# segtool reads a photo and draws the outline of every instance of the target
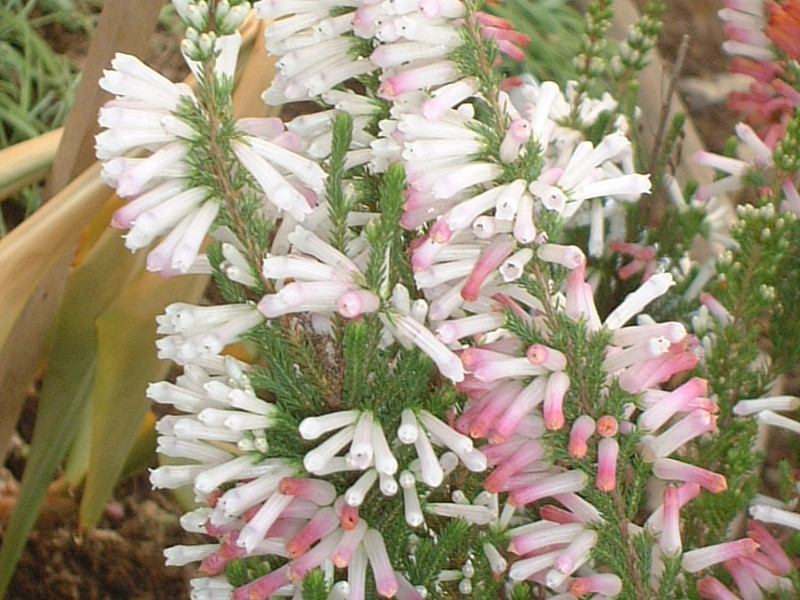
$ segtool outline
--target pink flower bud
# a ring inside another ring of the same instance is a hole
[[[588,451],[588,447],[587,443],[588,439],[595,431],[595,421],[589,415],[581,415],[574,421],[571,431],[568,447],[568,451],[571,456],[576,459],[581,459],[585,457]]]
[[[564,425],[563,402],[564,397],[569,387],[570,383],[569,377],[562,371],[558,371],[551,374],[547,381],[544,397],[543,410],[544,422],[547,429],[552,431],[561,429]]]
[[[343,568],[348,566],[356,549],[361,542],[363,537],[367,530],[367,523],[361,519],[355,527],[345,531],[336,548],[330,557],[337,568]]]
[[[598,443],[598,465],[596,481],[596,485],[599,490],[605,492],[609,492],[615,489],[616,485],[616,476],[617,460],[619,449],[619,445],[615,438],[611,437],[605,437]]]
[[[620,429],[617,421],[612,415],[604,415],[597,420],[597,432],[602,437],[613,437],[618,431]]]
[[[530,122],[524,119],[516,119],[510,126],[499,148],[499,157],[502,163],[509,163],[514,161],[518,156],[520,147],[530,139],[531,135],[531,127]]]

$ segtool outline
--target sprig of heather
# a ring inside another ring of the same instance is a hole
[[[159,353],[185,367],[176,381],[150,385],[148,396],[179,411],[158,421],[160,453],[186,461],[153,470],[153,485],[172,488],[190,484],[201,507],[182,518],[184,528],[209,535],[214,543],[168,550],[171,564],[201,563],[192,597],[212,599],[434,597],[664,598],[674,594],[720,594],[721,563],[741,589],[786,587],[786,560],[757,525],[742,539],[727,540],[728,518],[700,520],[731,505],[740,511],[752,498],[752,489],[738,489],[755,463],[748,445],[725,455],[725,441],[753,439],[752,413],[764,424],[797,430],[796,422],[775,412],[795,408],[795,399],[758,399],[771,372],[755,365],[758,331],[748,327],[769,312],[770,277],[795,263],[772,264],[758,280],[754,269],[765,246],[778,262],[792,253],[769,233],[769,226],[794,235],[796,219],[763,208],[731,233],[748,262],[717,266],[734,297],[702,295],[692,334],[678,319],[664,319],[677,280],[691,303],[714,272],[682,255],[677,265],[657,261],[658,248],[630,242],[625,210],[651,189],[648,176],[636,173],[625,108],[593,86],[607,65],[603,39],[611,15],[609,2],[593,2],[582,61],[583,80],[565,88],[524,78],[501,79],[494,67],[499,54],[520,58],[523,40],[510,23],[481,13],[479,2],[450,0],[260,0],[254,7],[267,20],[266,45],[278,58],[278,75],[263,99],[274,104],[315,99],[325,108],[284,123],[277,119],[233,120],[229,101],[233,64],[228,4],[180,1],[176,8],[189,27],[184,51],[201,84],[196,94],[168,83],[124,58],[106,85],[134,104],[107,114],[109,127],[125,133],[140,123],[145,134],[123,146],[97,141],[107,158],[141,144],[162,154],[135,163],[120,157],[106,169],[124,189],[131,173],[146,175],[132,194],[147,217],[126,213],[135,240],[143,225],[158,224],[138,246],[173,228],[182,240],[196,212],[205,211],[204,228],[191,228],[194,249],[213,226],[224,242],[211,248],[208,260],[230,304],[212,307],[172,305],[159,320]],[[602,266],[612,251],[629,254],[626,295],[600,306]],[[699,192],[697,203],[745,180],[754,165],[704,154],[700,159],[730,174]],[[740,137],[755,148],[757,161],[786,173],[795,168],[796,139],[784,141],[777,156],[741,127]],[[640,68],[657,27],[653,18],[632,30],[621,79]],[[756,501],[753,518],[795,526],[784,508]],[[224,354],[226,346],[245,338],[259,354],[249,365]],[[124,79],[130,74],[154,97],[146,98]],[[729,361],[726,372],[712,372],[719,352]],[[185,270],[186,259],[169,258],[167,268]],[[164,202],[170,219],[146,211]]]

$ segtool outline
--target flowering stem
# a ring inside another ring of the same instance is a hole
[[[229,163],[233,162],[230,157],[231,153],[225,151],[225,141],[221,133],[226,125],[223,120],[230,112],[230,107],[223,107],[219,105],[216,92],[219,83],[213,68],[213,60],[204,65],[202,90],[199,97],[204,106],[208,126],[207,151],[211,164],[207,166],[213,174],[214,179],[220,187],[220,196],[224,201],[237,238],[244,246],[250,262],[259,276],[259,280],[267,291],[273,291],[273,283],[264,277],[260,268],[261,258],[264,254],[265,249],[261,247],[250,233],[252,229],[241,210],[245,202],[240,189],[232,181]],[[214,22],[214,10],[210,8],[210,23]]]
[[[481,51],[475,52],[474,58],[478,61],[479,80],[484,88],[484,97],[489,103],[492,109],[495,127],[501,139],[505,136],[508,126],[507,120],[503,118],[504,112],[500,106],[498,100],[499,87],[492,77],[493,70],[486,53],[482,51],[484,46],[477,21],[474,17],[474,6],[473,2],[467,2],[468,14],[465,20],[465,26],[470,36],[472,44]]]

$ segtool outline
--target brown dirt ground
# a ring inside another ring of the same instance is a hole
[[[156,600],[188,597],[188,580],[193,570],[163,567],[162,548],[179,543],[189,543],[189,536],[181,531],[177,521],[180,508],[169,494],[150,491],[146,473],[127,482],[118,489],[98,530],[82,532],[78,529],[77,500],[68,496],[52,495],[27,545],[17,573],[7,596],[7,600],[32,600],[58,598],[65,600]],[[715,13],[721,5],[721,0],[670,0],[660,51],[668,64],[673,61],[684,32],[691,37],[683,75],[709,78],[727,69],[727,60],[719,50],[724,34]],[[720,151],[736,120],[721,105],[692,112],[695,122],[709,148]],[[0,537],[14,498],[15,476],[19,477],[23,462],[19,455],[12,455],[6,465],[12,470],[0,475]],[[174,65],[175,46],[163,38],[154,45],[150,64]],[[36,402],[32,400],[20,426],[21,439],[28,440]],[[68,52],[82,49],[82,40],[61,40]],[[636,0],[640,7],[647,0]]]

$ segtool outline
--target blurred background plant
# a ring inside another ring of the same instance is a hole
[[[79,56],[85,52],[95,27],[99,2],[74,2],[66,0],[9,0],[0,6],[0,126],[0,148],[5,148],[17,143],[34,138],[62,126],[72,104],[79,78]],[[5,236],[11,227],[34,212],[40,206],[40,198],[35,187],[25,187],[3,204],[0,219],[0,236]],[[52,43],[72,39],[71,49]]]

